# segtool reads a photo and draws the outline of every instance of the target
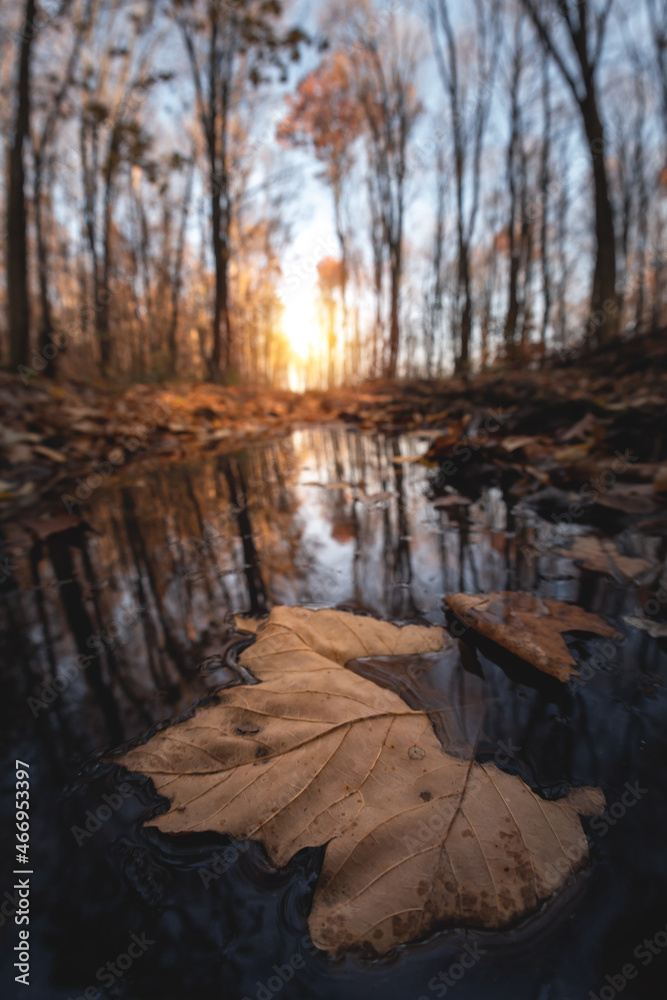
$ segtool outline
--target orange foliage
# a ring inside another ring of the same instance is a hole
[[[296,93],[288,98],[288,113],[278,130],[278,138],[297,146],[312,146],[317,158],[327,166],[327,178],[333,183],[339,183],[352,164],[350,147],[361,131],[362,123],[361,111],[352,91],[346,58],[337,52],[333,57],[325,60],[298,84]]]
[[[326,257],[318,263],[317,267],[320,287],[326,292],[330,292],[341,285],[342,281],[342,264],[340,260],[329,257]]]

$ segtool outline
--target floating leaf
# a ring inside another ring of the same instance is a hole
[[[80,516],[73,514],[62,513],[50,518],[30,517],[25,517],[21,519],[21,525],[34,536],[39,540],[43,540],[55,534],[58,534],[76,527],[82,524],[82,520]]]
[[[569,652],[561,633],[568,631],[585,631],[612,638],[618,633],[600,618],[576,606],[559,601],[543,599],[525,592],[494,592],[480,595],[455,594],[445,598],[447,604],[465,623],[544,672],[564,682],[575,672],[575,662]]]
[[[262,842],[273,864],[283,866],[302,848],[327,845],[309,919],[310,934],[317,947],[333,953],[354,950],[370,956],[386,954],[394,945],[422,937],[445,924],[486,928],[506,927],[534,910],[587,861],[587,843],[577,814],[598,811],[605,801],[598,790],[578,789],[564,801],[543,801],[519,779],[495,768],[452,756],[443,749],[425,712],[411,710],[398,695],[343,667],[352,658],[434,652],[454,643],[441,629],[409,625],[402,627],[347,613],[276,607],[239,660],[261,683],[221,691],[220,701],[127,753],[120,762],[151,777],[158,792],[170,799],[171,809],[150,822],[169,834],[212,831]]]
[[[577,536],[571,548],[567,550],[559,549],[560,553],[576,560],[584,567],[595,572],[606,573],[618,576],[625,581],[631,581],[655,568],[651,562],[642,558],[621,555],[611,539],[602,539],[595,536]]]
[[[473,503],[472,500],[462,495],[456,494],[451,494],[436,498],[432,505],[437,509],[445,509],[451,507],[467,506]]]
[[[409,464],[421,462],[425,456],[422,454],[411,454],[409,455],[403,455],[393,456],[391,460],[393,464]]]
[[[633,627],[646,632],[653,638],[667,638],[667,623],[661,622],[646,618],[642,618],[631,616],[627,616],[623,619]]]

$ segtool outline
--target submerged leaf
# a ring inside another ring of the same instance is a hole
[[[494,592],[480,595],[455,594],[445,598],[447,604],[465,623],[544,672],[564,682],[575,672],[575,662],[569,652],[561,633],[568,631],[585,631],[612,638],[618,633],[600,618],[576,606],[559,601],[543,599],[525,592]]]
[[[348,613],[276,607],[239,660],[261,683],[222,691],[220,701],[127,753],[120,762],[151,777],[158,792],[170,798],[171,809],[151,822],[167,833],[214,831],[262,843],[274,865],[283,866],[302,848],[327,845],[309,919],[310,934],[317,947],[335,953],[354,950],[370,956],[386,954],[394,945],[422,937],[445,924],[485,928],[506,927],[534,910],[588,860],[587,842],[577,814],[598,811],[604,800],[599,791],[579,789],[573,797],[557,802],[543,801],[518,778],[489,765],[456,758],[444,751],[425,712],[411,710],[397,694],[343,668],[352,658],[433,652],[455,644],[441,629],[409,625],[402,627]]]

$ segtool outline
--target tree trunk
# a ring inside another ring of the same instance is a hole
[[[349,322],[347,301],[348,259],[347,239],[342,214],[342,192],[335,186],[334,191],[334,213],[336,233],[339,244],[341,257],[340,264],[340,281],[342,314],[343,342],[347,343],[348,328]]]
[[[599,115],[594,91],[590,88],[581,106],[586,135],[591,150],[595,196],[595,230],[597,249],[591,301],[591,324],[601,323],[597,328],[597,335],[601,343],[609,343],[618,334],[618,303],[616,291],[616,253],[613,211],[609,193],[609,185],[605,159],[605,145],[603,128]]]
[[[551,280],[548,233],[549,219],[549,192],[550,170],[551,140],[551,113],[549,68],[548,61],[545,54],[542,68],[543,72],[542,100],[543,104],[544,122],[540,169],[541,222],[540,227],[540,246],[542,282],[543,308],[541,330],[541,341],[545,348],[550,320],[552,303],[552,284]]]
[[[215,284],[212,351],[209,364],[210,377],[214,380],[220,380],[224,370],[230,371],[233,359],[232,330],[229,306],[229,223],[226,211],[222,208],[220,186],[221,180],[219,175],[214,181],[211,201],[212,219],[212,241],[215,263]]]
[[[180,298],[183,280],[183,265],[187,223],[191,199],[194,173],[194,155],[189,165],[182,207],[178,241],[171,285],[171,314],[167,340],[168,340],[168,359],[169,373],[172,377],[176,374],[178,357],[177,332],[179,317]]]
[[[38,349],[47,362],[43,372],[46,376],[51,378],[55,376],[55,367],[54,360],[46,356],[45,349],[51,345],[50,336],[52,329],[52,323],[48,283],[48,249],[45,237],[42,213],[42,179],[43,165],[41,152],[34,155],[34,180],[33,203],[38,271],[41,315],[38,336]]]
[[[469,250],[467,243],[463,242],[459,248],[459,303],[463,299],[463,308],[460,315],[460,351],[455,361],[455,372],[464,372],[468,369],[470,357],[470,343],[472,331],[472,301],[470,283]]]
[[[110,290],[111,258],[111,232],[115,171],[119,153],[120,134],[116,128],[111,134],[107,156],[104,198],[102,266],[95,271],[95,300],[96,330],[100,352],[102,374],[107,377],[111,371],[111,343],[109,306],[111,295]]]
[[[21,38],[15,122],[8,153],[7,226],[6,274],[7,280],[7,310],[10,350],[10,365],[15,366],[28,363],[30,345],[30,309],[28,289],[27,230],[27,208],[25,194],[25,184],[24,145],[30,134],[30,60],[37,0],[27,0],[25,8],[24,27]]]
[[[390,252],[391,267],[390,316],[389,357],[387,369],[387,377],[396,378],[400,336],[400,295],[402,254],[399,237],[399,244],[391,247]]]

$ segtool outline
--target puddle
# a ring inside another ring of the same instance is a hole
[[[86,524],[29,546],[17,533],[7,535],[12,573],[0,586],[3,728],[7,735],[6,784],[16,757],[31,763],[33,870],[30,926],[34,990],[43,1000],[73,1000],[94,986],[101,996],[185,1000],[268,1000],[273,997],[363,1000],[376,991],[387,1000],[452,996],[459,1000],[575,1000],[596,996],[629,961],[639,973],[623,990],[624,999],[659,1000],[667,972],[667,951],[631,953],[667,926],[667,697],[667,646],[623,622],[651,591],[583,568],[558,550],[590,525],[555,527],[548,509],[532,509],[492,488],[466,498],[474,502],[433,506],[431,470],[402,458],[425,453],[429,438],[367,435],[341,430],[309,430],[229,456],[201,457],[186,465],[139,470],[93,495],[80,510]],[[264,613],[278,603],[337,607],[444,625],[443,593],[525,589],[606,615],[628,638],[609,658],[599,654],[600,640],[567,639],[576,660],[593,664],[586,682],[568,689],[468,633],[465,657],[424,656],[399,665],[383,659],[354,665],[430,711],[456,706],[456,740],[476,742],[477,756],[517,773],[548,798],[560,795],[572,784],[601,785],[609,803],[607,818],[588,826],[593,865],[543,917],[503,936],[445,932],[372,964],[354,958],[334,963],[312,948],[307,937],[307,916],[322,851],[302,851],[285,869],[274,871],[258,848],[211,835],[170,838],[143,824],[161,806],[149,783],[128,777],[98,754],[191,712],[200,701],[237,677],[223,653],[235,649],[234,613]],[[664,559],[664,538],[623,533],[625,554]],[[460,980],[443,979],[467,946],[481,956]],[[135,939],[150,942],[125,971],[115,964]],[[14,935],[10,901],[0,917],[7,943]],[[637,791],[631,806],[621,804],[628,785]],[[13,981],[8,948],[2,974]],[[3,836],[11,847],[13,832],[7,823]]]

